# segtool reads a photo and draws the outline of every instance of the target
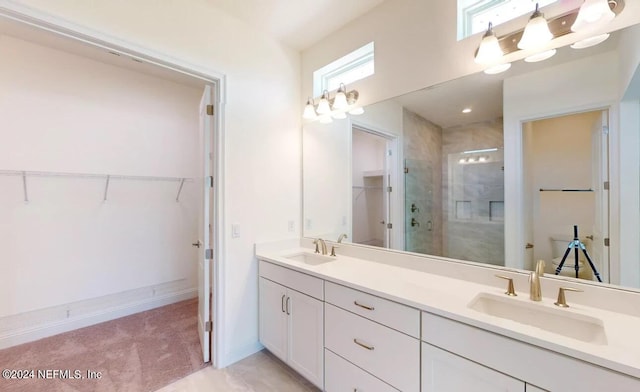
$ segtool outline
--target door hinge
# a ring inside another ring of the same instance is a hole
[[[392,229],[393,227],[392,223],[387,223],[386,227],[389,229]]]
[[[205,332],[211,332],[212,330],[212,321],[206,321],[205,324]]]
[[[608,238],[604,238],[604,246],[605,246],[609,247],[610,245],[610,239]]]
[[[213,260],[213,249],[206,249],[205,252],[205,259],[208,260]]]
[[[387,188],[387,192],[392,192],[392,187],[390,186],[388,187]]]
[[[207,115],[213,116],[214,114],[214,106],[212,105],[207,105],[206,108]]]
[[[392,156],[392,150],[388,150],[388,156]]]
[[[407,174],[409,173],[409,168],[407,167],[404,168],[404,173]]]
[[[610,186],[610,185],[609,181],[605,181],[603,185],[603,189],[605,190],[609,190]]]
[[[608,135],[609,133],[609,127],[607,126],[603,126],[602,129],[604,135]]]
[[[214,187],[214,180],[213,176],[209,176],[209,187],[212,188]]]

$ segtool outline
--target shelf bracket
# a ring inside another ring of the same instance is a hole
[[[186,179],[184,178],[182,178],[180,182],[180,183],[177,194],[176,198],[176,202],[179,202],[179,198],[182,190],[183,188],[184,183]]]
[[[106,180],[104,193],[103,202],[106,202],[107,200],[109,186],[110,180],[110,175],[107,175]]]
[[[29,202],[27,189],[26,172],[27,171],[23,171],[22,174],[23,185],[24,199],[25,203],[27,203]]]

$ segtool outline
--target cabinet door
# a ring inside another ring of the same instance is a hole
[[[456,392],[463,391],[486,392],[525,392],[525,383],[483,366],[425,343],[422,343],[422,392]]]
[[[526,384],[526,392],[549,392],[547,391],[537,387],[530,384]]]
[[[321,389],[323,389],[323,336],[324,332],[323,313],[323,302],[293,290],[288,289],[288,302],[286,307],[289,319],[288,364],[302,375]]]
[[[259,318],[259,330],[261,343],[270,351],[282,360],[286,362],[287,358],[287,327],[288,317],[286,311],[286,300],[287,296],[285,287],[264,278],[259,278],[259,307],[260,311]]]

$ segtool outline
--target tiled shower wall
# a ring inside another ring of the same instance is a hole
[[[504,223],[502,218],[504,213],[504,175],[503,162],[492,159],[489,163],[468,164],[463,167],[452,167],[459,164],[459,154],[464,151],[503,147],[503,124],[501,118],[493,121],[477,123],[444,129],[442,133],[442,183],[443,213],[443,253],[448,257],[500,265],[504,265]],[[497,155],[502,156],[501,151]]]
[[[405,176],[405,250],[419,253],[443,256],[443,231],[443,211],[441,186],[443,173],[442,168],[442,129],[420,116],[410,111],[403,109],[403,118],[404,150],[405,165],[409,171]],[[411,213],[412,203],[419,209]],[[413,217],[417,224],[412,226],[410,221]]]

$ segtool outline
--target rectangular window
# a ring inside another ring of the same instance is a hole
[[[374,61],[374,42],[370,42],[362,47],[317,70],[313,74],[313,93],[316,97],[321,95],[324,90],[334,91],[339,87],[340,83],[348,84],[375,74]]]
[[[537,2],[541,8],[550,4],[557,2],[559,0],[457,0],[458,28],[458,40],[461,40],[472,35],[486,30],[489,22],[492,22],[494,26],[498,25],[528,13],[533,13]]]

